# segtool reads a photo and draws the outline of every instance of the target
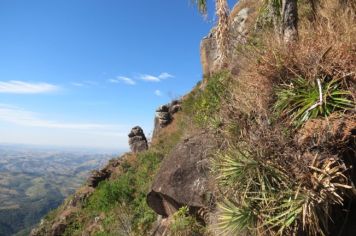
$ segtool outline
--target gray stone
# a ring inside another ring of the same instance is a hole
[[[207,204],[207,200],[206,196],[210,193],[213,192],[209,183],[209,172],[208,159],[213,149],[217,148],[218,142],[214,136],[204,132],[195,135],[179,143],[164,160],[159,171],[158,172],[152,185],[150,192],[147,197],[147,204],[158,214],[167,217],[171,215],[182,206],[188,206],[192,209],[197,209],[205,207]]]
[[[144,151],[148,149],[148,145],[147,140],[143,131],[141,127],[137,126],[133,128],[132,129],[128,136],[129,138],[129,142],[130,148],[132,152],[136,153]]]

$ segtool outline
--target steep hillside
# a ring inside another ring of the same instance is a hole
[[[356,162],[356,112],[355,108],[356,74],[356,7],[353,1],[298,1],[298,19],[291,20],[296,14],[285,9],[280,13],[279,1],[246,1],[239,1],[230,13],[223,30],[219,24],[201,42],[201,56],[204,78],[193,90],[178,101],[159,107],[156,112],[154,134],[149,145],[140,127],[134,127],[128,138],[132,152],[119,157],[89,179],[88,185],[81,188],[59,208],[47,216],[33,232],[32,236],[49,235],[253,235],[355,235],[356,197],[354,166]],[[227,33],[229,40],[222,40],[221,36]]]

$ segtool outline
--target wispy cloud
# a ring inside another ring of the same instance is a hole
[[[174,76],[166,72],[161,73],[158,77],[158,78],[163,79],[174,78]]]
[[[77,87],[81,87],[86,86],[84,85],[86,84],[77,82],[73,82],[70,84]]]
[[[31,94],[48,93],[53,92],[59,90],[59,87],[55,85],[47,83],[32,83],[28,82],[11,80],[12,81],[3,82],[5,81],[0,81],[0,93],[4,93],[23,94]]]
[[[141,75],[140,78],[142,80],[150,82],[159,82],[166,79],[171,78],[175,77],[174,76],[166,72],[161,73],[160,75],[156,76],[145,74],[146,75]]]
[[[10,123],[23,126],[34,127],[44,128],[67,129],[83,130],[102,129],[106,129],[114,127],[114,125],[110,125],[94,123],[68,123],[64,122],[52,121],[40,118],[39,119],[39,114],[29,111],[25,110],[21,108],[4,104],[0,104],[0,121],[4,121]]]
[[[118,83],[122,82],[129,85],[134,85],[137,83],[132,79],[127,77],[121,76],[116,77],[118,78],[113,79],[109,79],[109,82],[114,83]]]
[[[90,80],[84,80],[86,81],[72,82],[71,85],[78,87],[82,87],[97,86],[98,84],[98,82]]]
[[[155,92],[154,92],[156,96],[162,96],[162,92],[159,90],[155,90]]]

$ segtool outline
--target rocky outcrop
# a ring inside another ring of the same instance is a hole
[[[160,106],[156,111],[156,118],[160,127],[163,128],[170,124],[171,123],[173,119],[173,115],[180,110],[181,110],[181,105],[179,100],[175,100],[170,103],[165,105]]]
[[[94,188],[102,181],[107,179],[110,178],[110,177],[114,170],[120,163],[122,161],[118,160],[111,160],[108,165],[103,168],[99,170],[93,170],[89,176],[87,180],[87,185]]]
[[[230,37],[230,45],[229,48],[233,49],[228,53],[230,60],[230,66],[234,67],[235,66],[232,62],[237,61],[239,56],[235,49],[241,45],[247,42],[248,35],[253,29],[252,25],[256,19],[255,14],[257,10],[256,3],[258,1],[252,0],[241,0],[234,8],[231,12],[229,21],[230,23],[229,29]],[[220,55],[219,55],[217,47],[216,34],[216,28],[213,28],[208,35],[201,42],[200,48],[202,69],[204,78],[211,76],[215,72],[221,67],[218,59]],[[233,70],[234,72],[234,68],[230,68]]]
[[[192,209],[200,209],[205,207],[211,203],[213,188],[210,184],[209,173],[209,160],[210,152],[218,146],[218,142],[215,136],[204,132],[192,136],[179,143],[165,159],[162,164],[160,169],[153,182],[151,190],[147,197],[147,203],[156,213],[164,217],[168,217],[178,210],[181,206],[188,206]]]
[[[132,129],[128,136],[129,138],[129,142],[130,148],[133,153],[136,153],[144,151],[148,149],[148,145],[147,140],[144,133],[142,128],[139,126],[137,126],[133,128]]]
[[[182,109],[180,100],[173,100],[172,102],[161,106],[157,108],[155,116],[154,124],[153,139],[156,137],[160,130],[168,126],[172,122],[174,118],[174,114],[178,112]]]

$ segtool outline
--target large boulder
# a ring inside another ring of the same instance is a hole
[[[136,153],[144,151],[148,149],[148,145],[147,140],[144,133],[142,128],[139,126],[137,126],[133,128],[132,129],[128,136],[129,138],[129,142],[130,148],[133,153]]]
[[[212,198],[213,186],[210,185],[209,168],[209,157],[214,149],[218,147],[218,141],[214,136],[205,132],[203,132],[192,136],[179,143],[163,161],[161,167],[156,176],[151,189],[147,197],[147,204],[158,214],[167,217],[171,215],[183,206],[188,206],[192,209],[198,209],[203,208],[209,204]]]

